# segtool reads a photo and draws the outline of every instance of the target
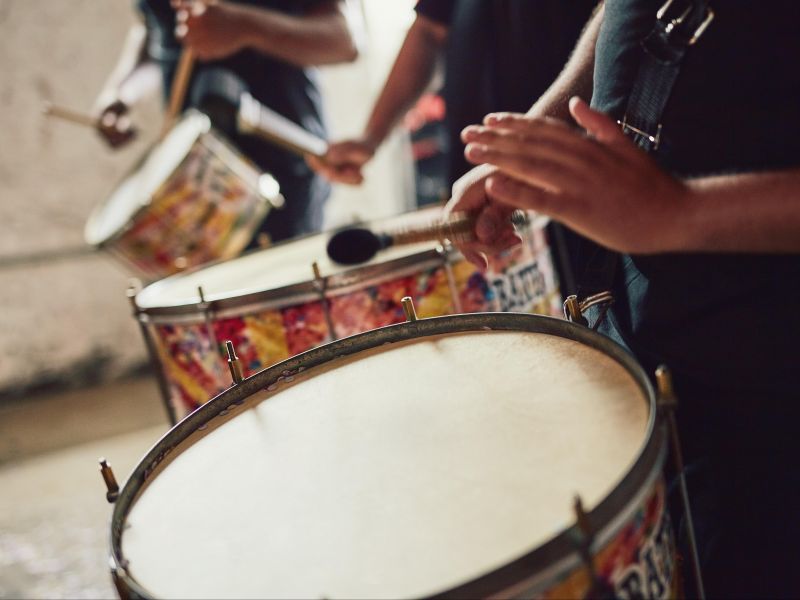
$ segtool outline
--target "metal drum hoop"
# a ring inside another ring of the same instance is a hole
[[[219,426],[250,398],[272,386],[285,379],[343,358],[385,345],[418,340],[431,336],[486,331],[530,332],[552,335],[574,341],[600,351],[620,364],[634,379],[646,397],[650,410],[643,444],[630,469],[616,486],[588,515],[597,530],[593,549],[600,549],[622,528],[649,487],[659,477],[666,455],[666,428],[657,410],[655,392],[645,372],[628,351],[608,338],[580,325],[552,317],[519,313],[477,313],[428,318],[384,327],[351,336],[304,352],[261,371],[223,392],[184,418],[159,440],[136,467],[124,485],[115,504],[111,524],[111,570],[117,584],[129,598],[156,598],[126,572],[127,563],[120,549],[125,517],[149,478],[178,446],[198,431],[204,431],[217,418]],[[516,591],[527,594],[543,589],[567,569],[577,568],[583,563],[574,543],[564,530],[542,545],[510,563],[458,586],[435,594],[434,598],[454,597],[475,598]]]
[[[312,271],[309,265],[309,278],[302,282],[271,289],[266,289],[241,295],[215,299],[213,294],[206,294],[206,303],[197,302],[170,306],[156,306],[139,309],[148,316],[153,324],[198,323],[204,321],[207,311],[219,318],[284,307],[319,300],[320,290],[318,282],[313,279]],[[342,272],[322,277],[324,296],[329,298],[419,272],[421,270],[431,269],[442,266],[443,259],[451,263],[459,255],[453,247],[445,249],[430,249],[381,263],[349,268]],[[181,277],[230,261],[220,260],[196,267],[170,277]],[[290,244],[321,234],[312,234],[281,243]],[[168,278],[149,285],[150,289],[165,286]],[[252,252],[263,252],[266,250],[255,250]]]

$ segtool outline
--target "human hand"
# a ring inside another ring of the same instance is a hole
[[[357,185],[363,182],[362,167],[373,157],[375,150],[375,145],[363,139],[349,140],[331,144],[323,157],[318,157],[306,154],[306,161],[313,170],[333,182]]]
[[[111,148],[116,149],[123,147],[136,137],[137,131],[132,127],[130,119],[128,116],[129,107],[120,100],[116,100],[100,109],[98,114],[96,128],[101,137]]]
[[[691,218],[693,204],[689,188],[663,171],[653,159],[633,144],[610,117],[591,109],[583,100],[572,98],[569,111],[586,133],[579,132],[558,121],[532,118],[517,114],[504,113],[487,115],[483,126],[470,126],[464,130],[465,155],[470,162],[491,164],[498,169],[485,179],[485,190],[490,204],[497,203],[507,207],[529,209],[548,215],[584,235],[611,249],[628,253],[653,253],[682,249],[683,222]]]
[[[488,178],[497,172],[496,168],[490,165],[481,165],[468,172],[454,183],[451,197],[444,209],[445,219],[457,212],[464,212],[472,215],[475,219],[474,240],[469,242],[456,240],[455,243],[465,258],[483,270],[489,267],[491,258],[521,242],[521,238],[513,228],[510,217],[514,209],[502,203],[492,202],[486,192],[485,183]]]
[[[231,4],[217,0],[170,0],[176,12],[176,21],[175,36],[187,48],[191,49],[199,60],[207,61],[221,59],[236,53],[247,46],[247,41],[237,8]]]

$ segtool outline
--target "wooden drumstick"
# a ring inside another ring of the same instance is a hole
[[[76,124],[89,127],[96,128],[99,121],[90,115],[76,111],[47,102],[42,109],[42,113],[46,116],[59,118],[70,122]]]
[[[327,251],[330,258],[339,264],[359,264],[371,260],[377,252],[392,246],[403,245],[431,241],[439,241],[466,242],[472,240],[476,216],[465,213],[459,213],[445,221],[436,222],[389,232],[377,233],[361,228],[348,228],[334,234],[328,242]],[[514,211],[509,219],[514,226],[519,227],[529,224],[530,218],[522,211]]]
[[[165,137],[174,124],[180,112],[184,102],[192,72],[195,59],[194,54],[191,49],[185,48],[181,53],[173,80],[171,92],[160,136],[161,140]]]

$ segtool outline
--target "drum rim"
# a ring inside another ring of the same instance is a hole
[[[666,455],[665,432],[657,408],[655,391],[643,368],[627,350],[609,338],[583,326],[556,317],[519,313],[473,313],[428,318],[383,327],[341,339],[301,353],[256,373],[218,395],[188,415],[160,438],[139,462],[122,487],[112,513],[110,537],[110,563],[113,576],[138,598],[157,598],[127,572],[128,564],[121,551],[121,542],[126,518],[153,470],[193,434],[218,417],[227,417],[229,412],[282,378],[326,364],[333,360],[389,344],[420,340],[430,336],[488,331],[528,332],[552,335],[581,343],[601,352],[622,366],[633,378],[641,390],[650,409],[643,442],[629,469],[609,493],[588,513],[590,521],[597,526],[596,547],[615,535],[625,522],[620,516],[630,509],[633,502],[658,477]],[[524,584],[527,590],[544,589],[545,584],[552,583],[554,568],[558,573],[582,563],[577,548],[569,535],[570,527],[557,533],[548,541],[509,563],[449,589],[435,592],[429,597],[485,597]]]
[[[253,231],[267,215],[271,206],[270,200],[262,195],[258,188],[258,178],[262,171],[230,143],[225,135],[211,125],[209,117],[200,111],[191,108],[184,111],[179,122],[192,118],[203,117],[207,122],[207,127],[196,135],[193,144],[200,142],[210,152],[219,157],[222,162],[241,177],[259,201],[257,214],[254,219]],[[159,185],[148,200],[131,211],[126,220],[124,225],[104,237],[100,237],[92,232],[101,215],[108,206],[108,201],[121,186],[137,172],[160,141],[155,141],[134,164],[133,168],[117,181],[105,198],[92,209],[84,227],[84,238],[87,244],[102,249],[111,249],[110,246],[123,237],[132,227],[132,223],[152,206],[152,197],[159,195],[163,190],[167,182],[186,162],[186,156],[178,163],[164,182]],[[242,162],[243,166],[234,166],[230,158],[231,154]],[[126,262],[137,271],[142,270],[126,257]],[[253,172],[249,176],[244,173],[245,168]],[[222,154],[217,150],[222,147]],[[146,275],[154,274],[147,271]]]
[[[166,280],[191,275],[201,270],[228,262],[223,259],[201,265],[150,284],[137,294],[137,308],[139,313],[146,315],[155,323],[204,322],[206,315],[212,314],[216,317],[237,316],[254,312],[327,299],[360,289],[369,284],[378,284],[401,273],[412,274],[417,271],[453,263],[458,252],[450,245],[417,252],[385,262],[352,267],[331,275],[323,275],[318,281],[312,278],[310,265],[308,280],[275,288],[267,288],[238,295],[228,294],[223,297],[206,297],[205,302],[200,301],[144,307],[138,304],[139,295],[146,290],[157,289],[167,284]],[[282,243],[289,244],[321,234],[311,234]],[[266,251],[261,249],[250,251],[254,253]]]

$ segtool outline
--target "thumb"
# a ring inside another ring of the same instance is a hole
[[[607,144],[614,144],[626,139],[618,125],[604,113],[594,110],[583,100],[576,96],[570,99],[569,104],[570,113],[578,124],[582,127],[592,136],[602,143]]]

